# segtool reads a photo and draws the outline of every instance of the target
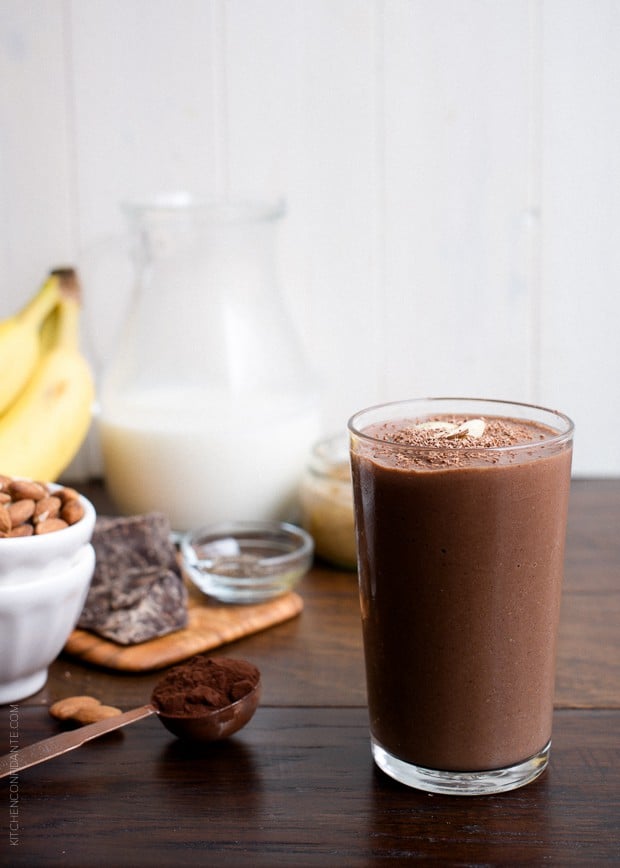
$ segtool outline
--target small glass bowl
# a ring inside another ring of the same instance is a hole
[[[290,591],[311,566],[314,550],[313,538],[302,529],[291,524],[265,521],[250,522],[233,522],[211,525],[188,533],[182,537],[180,545],[185,569],[190,578],[201,591],[224,603],[248,604],[265,601]]]

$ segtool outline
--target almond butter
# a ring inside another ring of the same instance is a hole
[[[49,518],[44,521],[38,522],[35,526],[35,534],[39,535],[61,530],[69,526],[66,521],[59,518]]]

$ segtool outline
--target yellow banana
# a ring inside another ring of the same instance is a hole
[[[39,357],[39,327],[60,299],[60,286],[62,278],[59,274],[53,273],[48,278],[37,293],[22,309],[19,313],[0,322],[0,413],[4,412],[25,386],[33,373]]]
[[[48,347],[43,352],[29,382],[5,413],[0,416],[0,473],[46,481],[55,481],[71,462],[79,450],[90,428],[94,398],[94,381],[89,365],[79,349],[79,326],[80,304],[75,295],[62,293],[55,312],[55,334],[47,336]]]
[[[58,287],[57,302],[61,296],[72,297],[79,302],[81,298],[81,291],[77,274],[73,268],[61,268],[50,272],[50,278],[58,281]],[[39,353],[42,355],[50,349],[56,340],[60,312],[56,303],[41,322],[39,330]]]

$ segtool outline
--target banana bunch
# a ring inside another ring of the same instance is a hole
[[[55,481],[71,462],[79,450],[90,428],[94,398],[94,380],[89,366],[79,348],[80,293],[75,272],[69,269],[52,272],[33,299],[17,314],[0,323],[0,473],[50,482]]]

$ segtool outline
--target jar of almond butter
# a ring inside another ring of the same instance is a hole
[[[314,539],[316,554],[335,565],[347,569],[356,569],[356,553],[354,527],[352,487],[347,438],[343,433],[317,442],[311,451],[303,476],[300,489],[301,523]]]

